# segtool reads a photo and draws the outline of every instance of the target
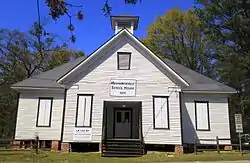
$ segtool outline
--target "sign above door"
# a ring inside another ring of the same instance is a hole
[[[110,96],[114,96],[127,97],[136,96],[136,80],[126,79],[111,79],[110,84]]]

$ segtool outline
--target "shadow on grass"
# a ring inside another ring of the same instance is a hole
[[[28,154],[26,155],[33,153],[30,151],[24,151],[26,152],[20,151],[0,151],[0,156],[5,155],[7,156],[20,155],[22,156]]]
[[[111,158],[107,157],[101,157],[99,153],[70,153],[52,152],[48,152],[40,151],[38,155],[31,151],[21,152],[22,151],[10,152],[0,152],[0,163],[2,159],[4,161],[1,163],[11,163],[15,162],[16,163],[31,162],[35,161],[37,163],[55,163],[59,162],[76,163],[86,163],[84,162],[93,163],[145,163],[168,162],[174,162],[179,161],[177,162],[192,161],[218,161],[222,160],[226,161],[245,160],[250,160],[250,154],[246,154],[242,155],[239,153],[234,153],[236,152],[218,154],[214,152],[199,153],[198,155],[192,154],[180,154],[161,152],[157,152],[148,154],[141,157],[120,158],[112,157]]]

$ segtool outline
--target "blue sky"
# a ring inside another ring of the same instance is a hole
[[[82,4],[84,13],[84,20],[80,21],[74,20],[74,24],[76,28],[74,32],[77,38],[76,43],[69,45],[74,49],[83,50],[87,54],[89,54],[110,38],[114,33],[111,28],[110,23],[109,17],[104,17],[101,10],[104,4],[105,0],[94,0],[90,1],[86,0],[69,0],[66,2],[72,2],[75,4]],[[136,6],[128,5],[124,5],[124,0],[109,0],[112,7],[112,15],[126,14],[140,16],[140,20],[138,29],[135,33],[136,36],[140,38],[146,35],[146,30],[148,25],[151,24],[156,17],[162,15],[167,11],[177,7],[185,11],[190,8],[194,7],[194,0],[142,0],[142,3],[138,3]],[[7,0],[1,2],[0,9],[0,28],[18,29],[22,31],[27,31],[31,26],[37,19],[36,4],[36,0]],[[68,20],[65,16],[56,22],[52,20],[47,14],[48,10],[44,4],[44,0],[40,0],[41,12],[42,17],[43,21],[46,25],[48,31],[54,33],[58,35],[60,40],[66,41],[70,35],[67,29]]]

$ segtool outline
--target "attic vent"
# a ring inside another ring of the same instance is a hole
[[[130,70],[131,58],[131,53],[125,52],[118,52],[117,55],[117,62],[118,70]]]

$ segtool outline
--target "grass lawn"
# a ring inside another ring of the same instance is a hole
[[[152,153],[145,155],[141,157],[125,158],[106,158],[100,157],[100,153],[70,153],[48,152],[40,151],[38,155],[35,155],[34,151],[0,151],[0,163],[25,163],[29,162],[46,163],[87,163],[140,163],[166,162],[187,161],[206,161],[225,160],[229,161],[230,160],[250,160],[250,154],[246,154],[242,155],[239,153],[234,153],[234,152],[218,154],[215,152],[211,152],[201,153],[197,155],[191,154],[183,154],[161,153]]]

